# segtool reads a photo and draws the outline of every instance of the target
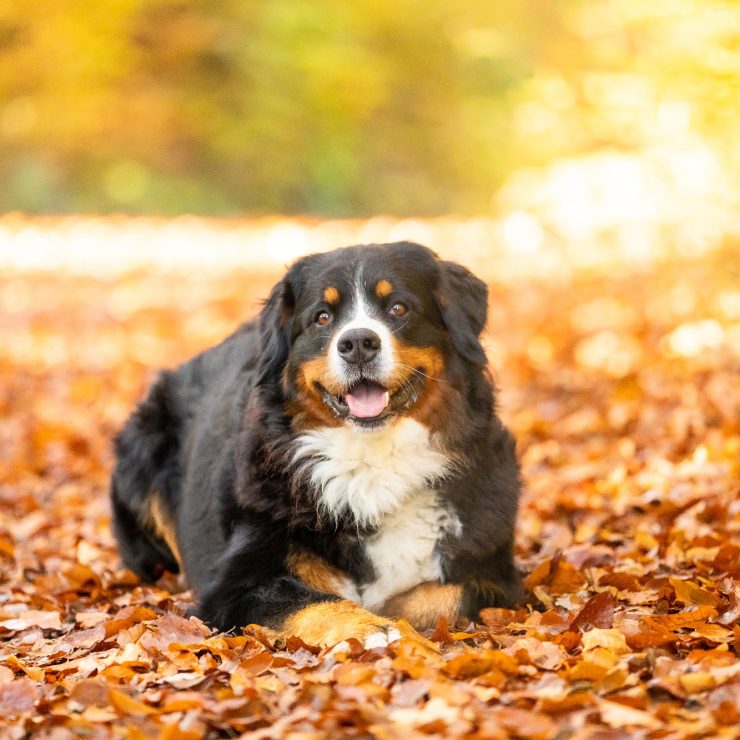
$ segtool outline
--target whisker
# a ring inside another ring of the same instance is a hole
[[[408,318],[405,322],[396,329],[390,332],[391,336],[392,335],[400,331],[405,328],[409,321],[409,319]]]
[[[440,378],[436,378],[425,373],[417,369],[407,365],[403,363],[397,362],[396,365],[407,369],[413,373],[421,376],[441,383],[450,384],[449,382]]]

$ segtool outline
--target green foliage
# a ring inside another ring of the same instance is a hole
[[[35,212],[108,211],[221,214],[252,212],[315,213],[325,215],[475,213],[488,210],[497,187],[514,167],[534,165],[601,147],[640,148],[660,133],[654,122],[688,100],[690,124],[730,150],[740,74],[736,46],[740,25],[734,3],[691,0],[550,0],[546,1],[364,0],[343,3],[324,0],[46,0],[43,4],[14,0],[0,9],[0,208]]]

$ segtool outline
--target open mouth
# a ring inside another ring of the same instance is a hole
[[[319,384],[316,384],[325,402],[338,417],[350,419],[361,425],[372,426],[391,417],[416,402],[423,377],[414,374],[411,379],[403,384],[398,390],[391,394],[388,388],[374,381],[362,380],[351,385],[343,395],[333,394]]]

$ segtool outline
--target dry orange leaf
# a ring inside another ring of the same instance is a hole
[[[125,715],[150,715],[158,713],[156,709],[145,703],[116,688],[110,688],[108,694],[109,702],[116,710]]]
[[[687,606],[691,606],[708,605],[712,607],[717,607],[722,601],[718,596],[700,587],[691,581],[674,578],[670,578],[669,581],[675,592],[676,599]]]
[[[700,626],[710,618],[717,616],[717,610],[713,607],[705,605],[691,610],[684,611],[679,613],[645,617],[642,621],[644,625],[648,630],[661,631],[669,631],[673,632],[690,627],[696,627]]]

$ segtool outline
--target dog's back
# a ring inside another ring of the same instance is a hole
[[[208,477],[227,457],[217,459],[203,452],[233,447],[232,437],[240,422],[244,403],[255,377],[254,366],[259,350],[256,322],[241,325],[236,332],[218,345],[196,356],[173,371],[162,371],[115,440],[116,461],[111,486],[114,529],[124,564],[147,582],[155,581],[166,569],[177,574],[183,564],[183,548],[177,537],[179,516],[182,511],[182,478],[202,479],[203,491],[208,487]],[[207,545],[208,554],[195,552],[188,560],[188,582],[197,584],[207,578],[208,566],[224,545],[221,527],[207,525],[213,518],[201,511],[201,524],[211,530],[195,540],[194,548],[185,543],[185,555],[201,543]],[[209,496],[191,502],[196,509],[215,504]],[[197,483],[188,490],[198,490]]]

